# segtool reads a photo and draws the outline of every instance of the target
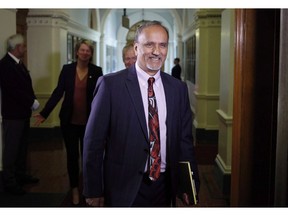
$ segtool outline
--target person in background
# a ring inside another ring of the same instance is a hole
[[[21,187],[25,184],[37,183],[39,179],[28,174],[27,169],[27,150],[29,142],[30,120],[33,111],[39,107],[39,103],[36,98],[32,85],[32,81],[29,72],[26,67],[22,62],[24,56],[26,51],[26,45],[24,37],[20,34],[16,34],[9,37],[7,43],[7,54],[0,60],[0,86],[2,95],[2,110],[3,140],[3,176],[4,190],[9,193],[17,195],[25,194],[27,192]]]
[[[165,73],[160,71],[167,57],[169,37],[167,28],[157,21],[149,21],[139,27],[135,36],[134,48],[137,58],[136,63],[130,67],[118,72],[103,76],[97,82],[91,111],[87,125],[84,138],[83,167],[83,194],[89,206],[148,207],[162,207],[175,206],[178,187],[179,161],[189,161],[193,170],[197,191],[199,191],[200,184],[197,165],[194,153],[192,130],[192,114],[189,101],[187,86],[182,82]],[[187,193],[183,193],[183,197],[187,197]],[[188,198],[184,203],[189,204]]]
[[[61,71],[57,85],[42,111],[34,116],[36,120],[34,125],[38,126],[45,121],[62,97],[64,97],[59,116],[60,120],[61,129],[65,144],[67,155],[67,166],[71,190],[72,192],[72,205],[77,206],[81,205],[81,197],[79,189],[83,187],[79,185],[79,175],[80,171],[79,166],[79,146],[80,144],[81,158],[82,160],[83,144],[83,138],[86,125],[91,108],[91,104],[93,97],[93,92],[99,77],[103,75],[102,68],[91,63],[94,49],[93,44],[87,40],[81,40],[76,45],[75,50],[77,61],[70,64],[64,65]]]
[[[179,63],[180,63],[180,59],[179,58],[175,58],[174,61],[174,67],[172,69],[172,76],[180,80],[181,80],[181,67]]]
[[[135,54],[134,47],[135,46],[131,43],[129,43],[123,47],[122,52],[122,56],[123,62],[126,68],[130,67],[132,65],[136,62],[136,58],[137,58]]]

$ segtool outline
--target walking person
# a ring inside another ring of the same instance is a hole
[[[64,65],[61,71],[57,85],[42,111],[34,116],[36,120],[35,125],[37,126],[44,122],[63,96],[64,98],[59,115],[62,134],[64,139],[67,155],[67,166],[72,196],[72,205],[76,206],[80,205],[81,197],[82,192],[78,191],[83,187],[79,183],[79,175],[80,171],[79,160],[79,145],[81,155],[82,157],[83,147],[83,141],[84,133],[89,114],[91,109],[91,105],[93,97],[93,92],[99,77],[102,76],[102,68],[91,63],[94,49],[93,44],[87,40],[81,40],[76,45],[75,50],[77,61],[70,64]]]
[[[164,63],[167,55],[169,36],[168,31],[158,20],[145,23],[138,28],[135,37],[134,50],[138,59],[134,65],[121,71],[104,76],[98,80],[90,116],[87,125],[84,140],[83,165],[83,194],[86,198],[86,203],[91,206],[152,207],[162,207],[175,206],[178,183],[179,161],[185,160],[190,162],[194,174],[197,190],[199,190],[199,179],[197,165],[194,153],[192,130],[192,114],[189,101],[187,86],[182,82],[165,73],[160,70]],[[189,204],[187,198],[185,201]]]
[[[179,58],[175,58],[174,61],[174,68],[173,66],[171,75],[176,78],[180,80],[181,80],[181,67],[179,63],[180,63],[180,59]]]

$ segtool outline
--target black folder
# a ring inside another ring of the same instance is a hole
[[[198,203],[197,197],[197,193],[195,185],[195,182],[193,178],[193,172],[191,169],[190,162],[188,161],[182,161],[180,162],[179,163],[180,172],[179,181],[179,188],[178,195],[182,200],[182,197],[183,193],[187,193],[189,197],[190,204],[195,205]]]

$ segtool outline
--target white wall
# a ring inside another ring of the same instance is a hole
[[[0,9],[0,27],[1,31],[0,38],[0,58],[2,58],[6,52],[6,41],[8,37],[16,33],[16,10],[4,9]]]
[[[101,51],[100,58],[101,65],[103,70],[103,74],[111,73],[112,72],[116,71],[116,66],[121,59],[122,59],[121,55],[120,57],[116,55],[117,40],[116,35],[117,31],[119,27],[119,22],[119,18],[115,12],[115,10],[107,10],[103,18],[102,16],[101,25],[101,38],[100,47]],[[107,45],[114,48],[114,57],[112,60],[111,56],[106,52]]]
[[[90,9],[66,9],[65,12],[66,13],[69,15],[69,19],[72,21],[74,21],[81,25],[88,27],[89,27],[90,23]]]

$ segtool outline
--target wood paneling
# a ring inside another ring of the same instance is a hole
[[[288,135],[287,131],[288,125],[288,117],[287,113],[288,101],[288,64],[287,60],[288,56],[288,9],[282,9],[281,12],[280,43],[280,47],[279,84],[278,110],[277,137],[276,160],[275,183],[275,191],[274,206],[288,207],[288,177],[287,179],[288,171],[288,144],[287,146]]]
[[[275,160],[276,127],[277,115],[278,66],[279,36],[279,10],[269,9],[238,9],[236,12],[235,60],[233,117],[232,160],[231,191],[231,206],[269,206],[273,205],[274,188]]]

